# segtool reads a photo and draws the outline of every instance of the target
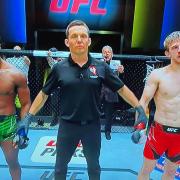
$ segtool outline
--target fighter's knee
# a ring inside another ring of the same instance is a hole
[[[151,173],[153,170],[152,168],[142,168],[141,170],[141,174],[147,175]]]
[[[167,177],[171,177],[173,179],[175,175],[176,171],[177,170],[171,169],[165,169],[164,172],[164,176]]]
[[[9,161],[7,161],[7,163],[10,169],[15,169],[20,166],[18,161],[16,160],[11,161],[13,160]]]

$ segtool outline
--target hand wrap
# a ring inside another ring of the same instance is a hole
[[[142,142],[143,138],[144,140],[145,134],[146,125],[148,121],[148,120],[146,115],[142,106],[139,106],[134,109],[138,112],[138,114],[137,119],[134,124],[134,128],[135,130],[132,135],[131,138],[133,142],[137,144],[141,142]]]
[[[28,145],[29,138],[27,137],[28,133],[29,125],[33,117],[33,115],[29,113],[24,117],[24,118],[19,121],[18,120],[17,127],[17,131],[15,136],[13,140],[13,143],[19,147],[19,149],[23,149],[27,147]]]
[[[138,106],[134,108],[136,109],[135,110],[139,113],[138,114],[137,118],[134,124],[135,129],[136,127],[136,126],[140,124],[141,123],[143,123],[145,125],[144,129],[145,128],[147,123],[148,121],[148,119],[142,106]]]

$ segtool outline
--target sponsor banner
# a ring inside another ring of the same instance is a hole
[[[57,0],[35,0],[35,7],[36,11],[35,16],[36,23],[35,25],[37,29],[60,29],[62,30],[66,28],[70,21],[75,19],[79,19],[85,21],[90,29],[97,31],[104,31],[102,32],[111,31],[115,31],[117,34],[123,31],[124,18],[126,1],[124,0],[113,0],[113,4],[111,0]]]
[[[56,136],[45,136],[41,138],[37,144],[33,153],[31,157],[32,162],[45,163],[55,163],[56,155]],[[70,162],[72,164],[86,164],[86,160],[84,156],[83,151],[82,145],[83,144],[79,143],[74,153]]]
[[[164,169],[165,155],[161,156],[161,157],[158,161],[156,165],[156,168],[155,169],[160,171],[163,172],[164,170]],[[180,165],[176,172],[175,177],[180,180]]]

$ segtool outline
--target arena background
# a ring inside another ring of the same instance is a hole
[[[40,50],[47,50],[53,46],[57,47],[60,51],[66,51],[68,50],[64,43],[65,35],[65,29],[68,23],[74,19],[82,19],[87,23],[91,31],[92,44],[90,48],[90,52],[100,53],[103,46],[108,44],[113,47],[114,55],[114,59],[121,61],[125,68],[125,72],[120,76],[130,89],[140,98],[144,85],[146,77],[153,68],[161,67],[167,64],[168,60],[164,57],[163,44],[164,37],[171,32],[180,29],[180,20],[178,22],[180,2],[179,0],[165,0],[159,1],[153,0],[149,1],[141,0],[88,0],[83,1],[79,0],[19,0],[15,1],[11,0],[0,0],[0,21],[1,25],[0,32],[1,40],[3,43],[3,48],[11,48],[17,44],[22,45],[25,49]],[[43,85],[45,73],[49,67],[45,57],[32,57],[29,74],[29,85],[31,92],[31,96],[32,102]],[[114,117],[115,120],[122,120],[117,123],[126,123],[131,126],[133,122],[123,120],[133,114],[128,104],[119,97],[119,103],[116,104],[117,111]],[[54,107],[49,99],[46,104],[38,114],[40,116],[51,116],[53,107],[58,111],[58,106]]]
[[[120,76],[130,89],[140,98],[144,85],[146,77],[151,69],[166,65],[168,61],[163,55],[163,41],[165,36],[171,32],[180,29],[180,20],[178,22],[180,2],[179,0],[165,0],[159,1],[153,0],[149,1],[141,0],[88,0],[83,1],[79,0],[19,0],[5,0],[7,1],[0,0],[0,21],[1,25],[0,32],[1,40],[3,43],[3,48],[11,48],[17,44],[22,45],[25,49],[40,50],[47,50],[53,46],[57,47],[60,51],[66,51],[68,50],[64,43],[65,35],[65,29],[68,23],[74,19],[82,19],[87,23],[91,31],[92,44],[90,48],[90,52],[100,53],[103,46],[108,44],[113,47],[114,55],[114,59],[121,61],[125,68],[125,72]],[[31,99],[33,100],[43,85],[45,72],[49,67],[45,57],[30,57],[31,63],[29,74],[29,85],[31,92]],[[114,119],[119,119],[121,113],[128,115],[124,110],[129,110],[130,106],[119,97],[119,103],[116,104],[117,110]],[[38,115],[43,116],[52,116],[52,108],[59,108],[53,106],[49,99]],[[123,118],[125,115],[121,115]],[[132,114],[131,109],[130,114]]]
[[[121,61],[125,68],[125,72],[121,76],[122,79],[131,90],[140,98],[147,77],[154,68],[162,67],[169,63],[169,60],[164,57],[163,48],[163,42],[165,37],[172,32],[180,29],[180,23],[179,19],[180,15],[180,0],[163,0],[159,1],[155,0],[148,1],[144,0],[95,0],[87,0],[83,2],[79,0],[69,1],[71,0],[15,0],[0,0],[0,37],[2,44],[2,48],[11,48],[17,44],[22,45],[24,49],[39,50],[47,50],[53,46],[57,47],[61,51],[68,51],[64,44],[65,33],[65,29],[68,23],[73,19],[82,19],[87,23],[91,30],[92,44],[90,48],[90,52],[95,52],[100,53],[103,46],[108,44],[114,49],[114,59]],[[43,85],[45,70],[49,68],[47,63],[46,58],[39,58],[30,56],[31,64],[29,74],[29,85],[31,93],[31,99],[33,100]],[[131,132],[132,128],[123,128],[126,126],[131,127],[133,123],[134,112],[129,105],[119,98],[119,103],[116,104],[117,111],[114,115],[114,123],[118,125],[114,130],[120,132]],[[58,111],[58,106],[54,107],[49,98],[46,104],[38,114],[39,118],[50,120],[52,113],[52,107]],[[178,169],[178,178],[180,171]],[[163,161],[160,159],[159,164]],[[156,168],[160,170],[163,168]]]

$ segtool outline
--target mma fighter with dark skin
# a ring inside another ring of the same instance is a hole
[[[17,69],[13,66],[8,63],[1,58],[0,59],[0,146],[3,152],[8,165],[11,176],[13,180],[20,180],[21,178],[21,170],[20,165],[18,161],[18,154],[19,150],[18,146],[17,141],[13,143],[13,139],[17,136],[18,136],[17,131],[17,129],[21,127],[17,124],[15,115],[16,111],[15,104],[15,99],[16,95],[18,95],[22,106],[20,114],[21,118],[21,122],[23,122],[23,117],[25,117],[29,110],[30,104],[30,94],[29,89],[27,85],[27,78]]]

